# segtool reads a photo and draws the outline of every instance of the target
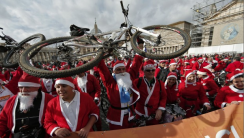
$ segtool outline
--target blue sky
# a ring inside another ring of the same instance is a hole
[[[47,39],[55,37],[65,36],[69,35],[69,27],[72,23],[82,27],[86,27],[92,29],[96,18],[98,26],[103,32],[119,28],[120,25],[124,20],[121,10],[119,0],[0,0],[0,27],[4,28],[3,32],[8,35],[19,41],[27,37],[36,33],[41,33],[45,35]],[[125,8],[130,3],[129,19],[135,26],[142,27],[159,24],[165,25],[180,21],[187,21],[192,23],[193,10],[191,8],[198,2],[202,2],[202,0],[123,0]]]

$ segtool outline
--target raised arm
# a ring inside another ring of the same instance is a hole
[[[18,82],[21,77],[23,73],[22,69],[19,67],[18,67],[16,71],[16,72],[13,77],[9,82],[9,83],[4,86],[9,89],[14,95],[17,94],[18,90],[19,92],[18,87]]]
[[[138,74],[139,74],[139,70],[142,63],[143,57],[138,55],[134,55],[136,56],[134,57],[132,65],[129,71],[129,73],[131,77],[132,81],[136,79]]]
[[[101,78],[103,82],[103,83],[105,86],[109,86],[111,83],[111,82],[115,81],[112,76],[108,68],[105,64],[104,60],[101,60],[97,67]]]

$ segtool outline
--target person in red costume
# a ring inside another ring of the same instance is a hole
[[[135,80],[138,74],[139,70],[139,69],[142,63],[143,57],[139,56],[140,55],[135,55],[132,65],[128,72],[126,72],[126,68],[124,62],[122,61],[117,61],[114,66],[113,69],[113,74],[112,76],[109,70],[106,66],[103,60],[98,64],[98,70],[101,78],[105,87],[106,87],[108,99],[111,105],[108,110],[107,117],[107,121],[109,125],[110,130],[122,129],[131,127],[134,125],[128,121],[133,119],[133,110],[134,112],[133,106],[140,96],[135,84],[133,82],[134,78]]]
[[[49,94],[54,96],[55,98],[57,95],[56,90],[54,86],[55,82],[55,80],[51,79],[41,78],[40,81],[42,91]]]
[[[203,86],[207,96],[213,97],[214,95],[218,93],[219,89],[218,85],[215,82],[211,76],[212,76],[212,73],[207,69],[203,69],[205,68],[201,69],[198,71],[197,72],[198,78],[199,78],[201,83]]]
[[[71,77],[67,77],[65,78],[58,78],[55,83],[55,86],[58,96],[53,99],[48,103],[46,111],[44,123],[44,127],[47,133],[52,136],[65,137],[70,136],[71,131],[72,132],[77,132],[79,136],[83,137],[87,137],[89,132],[92,131],[92,127],[93,125],[99,117],[99,109],[90,96],[86,93],[82,93],[75,90],[75,87],[73,83],[73,79]]]
[[[210,110],[211,108],[209,101],[206,95],[206,93],[201,83],[197,83],[196,80],[196,76],[195,71],[186,71],[185,81],[181,82],[179,85],[179,98],[180,104],[179,104],[185,111],[186,109],[186,118],[196,115],[196,111],[200,109],[200,105],[206,106],[207,110]]]
[[[88,93],[94,101],[98,107],[100,104],[100,99],[101,89],[99,83],[99,82],[96,77],[87,73],[83,72],[79,74],[78,74],[76,78],[74,80],[75,89],[79,91],[80,92]],[[101,122],[100,117],[96,123],[96,126],[98,131],[101,131]],[[81,66],[83,64],[79,63],[81,64],[77,64],[76,68],[77,67]]]
[[[7,84],[4,85],[3,86],[1,82],[0,85],[0,113],[3,108],[7,100],[13,96],[18,93],[19,89],[18,88],[18,82],[23,73],[22,69],[19,67],[18,67],[14,76],[13,77]]]
[[[136,117],[138,118],[141,116],[145,116],[147,117],[153,114],[155,114],[155,119],[150,120],[145,123],[148,125],[154,125],[159,123],[159,119],[160,120],[165,109],[166,104],[166,100],[167,96],[165,89],[164,84],[161,80],[157,80],[154,76],[155,70],[154,62],[153,60],[149,60],[143,64],[144,76],[145,77],[134,80],[134,84],[138,84],[139,79],[141,79],[140,86],[138,86],[138,87],[140,94],[140,98],[137,103],[136,106]]]
[[[192,67],[192,70],[200,70],[198,69],[202,68],[203,58],[201,57],[199,58],[198,58],[197,62],[194,63]]]
[[[214,69],[215,72],[218,72],[224,69],[225,69],[227,64],[226,64],[228,60],[228,58],[224,58],[223,60],[218,61],[218,64]]]
[[[174,72],[172,72],[168,74],[166,81],[164,85],[165,85],[165,87],[167,94],[167,102],[165,103],[169,104],[173,104],[178,103],[178,87],[177,74]]]
[[[244,83],[243,72],[237,71],[235,71],[230,74],[230,80],[232,84],[230,86],[226,86],[222,88],[221,88],[216,97],[214,102],[215,106],[220,107],[218,108],[223,108],[232,104],[238,104],[243,101],[244,89]]]
[[[20,130],[20,128],[25,128],[29,127],[31,129],[40,128],[38,127],[43,126],[44,122],[44,116],[48,102],[54,97],[52,96],[41,91],[40,92],[40,87],[39,78],[30,75],[24,72],[23,73],[23,74],[19,80],[18,83],[19,90],[18,93],[9,99],[0,114],[0,137],[7,136],[4,134],[10,133],[10,137],[19,137],[23,136],[23,134]]]
[[[235,71],[236,70],[242,70],[243,68],[243,63],[240,62],[240,57],[235,57],[233,62],[228,65],[225,70],[227,72],[231,73]]]

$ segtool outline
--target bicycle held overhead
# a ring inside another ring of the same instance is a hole
[[[95,66],[104,58],[108,57],[116,53],[122,53],[121,50],[127,51],[123,53],[130,53],[132,48],[136,54],[137,53],[142,56],[152,59],[168,59],[176,57],[181,55],[189,49],[191,41],[190,36],[184,31],[178,28],[162,25],[155,25],[142,28],[138,27],[132,25],[128,18],[129,6],[125,9],[122,1],[120,1],[122,12],[124,16],[125,20],[121,25],[119,30],[112,31],[94,35],[87,32],[90,29],[74,26],[72,31],[76,30],[81,36],[71,36],[55,38],[44,41],[33,46],[28,49],[21,55],[20,60],[20,65],[24,71],[34,76],[45,78],[50,78],[65,77],[76,74],[80,72],[84,72],[90,69]],[[72,65],[74,61],[85,60],[90,60],[81,66],[64,70],[54,71],[49,71],[37,68],[31,65],[29,59],[32,59],[39,52],[44,49],[55,51],[57,54],[57,60],[60,61],[70,62]],[[178,51],[171,53],[166,54],[160,50],[156,53],[150,49],[156,48],[159,49],[163,47],[173,46],[174,45],[179,45],[182,47]],[[144,50],[138,47],[138,40],[143,41],[144,48],[149,50]],[[120,46],[125,44],[125,47]],[[75,34],[73,31],[71,34]]]

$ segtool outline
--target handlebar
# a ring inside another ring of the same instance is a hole
[[[123,13],[124,11],[125,10],[123,5],[123,1],[121,0],[120,2]]]
[[[4,28],[0,27],[1,30],[4,30],[2,29]]]

